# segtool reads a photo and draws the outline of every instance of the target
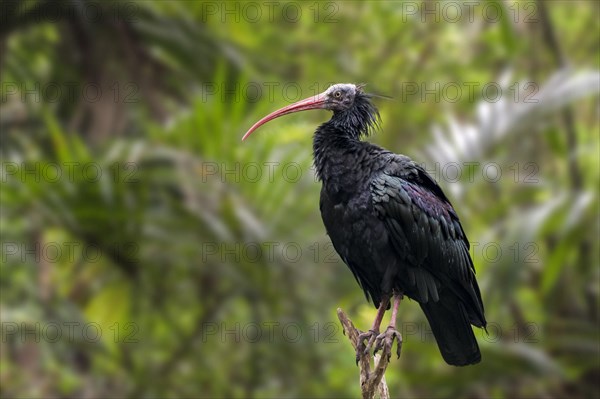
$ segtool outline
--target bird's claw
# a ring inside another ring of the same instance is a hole
[[[361,356],[368,355],[379,333],[378,331],[371,329],[366,332],[362,332],[358,337],[358,345],[356,349],[356,362],[357,366]],[[368,343],[365,346],[365,341]]]
[[[402,338],[401,333],[397,331],[395,327],[391,325],[387,327],[386,331],[378,335],[375,340],[374,355],[380,350],[384,350],[384,346],[389,349],[388,352],[388,362],[390,361],[393,343],[396,338],[397,344],[397,349],[396,353],[398,358],[400,357],[402,344]]]

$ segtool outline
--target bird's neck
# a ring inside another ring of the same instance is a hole
[[[335,111],[331,119],[319,127],[315,133],[313,143],[314,163],[318,179],[323,182],[324,187],[333,191],[357,189],[360,184],[370,176],[370,170],[377,167],[373,163],[378,157],[366,156],[371,152],[379,152],[380,148],[360,140],[367,135],[379,125],[379,114],[377,110],[366,97],[356,97],[353,109],[346,111]]]
[[[319,127],[315,133],[313,143],[314,164],[317,178],[322,181],[324,187],[328,192],[339,194],[345,197],[362,188],[363,183],[367,182],[375,165],[370,161],[375,161],[376,157],[368,156],[370,152],[376,152],[379,148],[349,135],[343,130],[328,122]]]
[[[313,151],[315,171],[318,179],[324,181],[331,177],[342,172],[344,165],[344,159],[349,152],[353,152],[358,145],[358,140],[348,136],[342,131],[333,126],[329,121],[319,127],[314,135],[313,142]]]

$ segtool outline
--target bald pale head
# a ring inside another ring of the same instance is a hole
[[[362,93],[361,87],[350,83],[338,83],[340,84],[335,84],[329,87],[323,94],[325,98],[325,108],[334,111],[342,111],[351,108],[354,103],[357,93]]]

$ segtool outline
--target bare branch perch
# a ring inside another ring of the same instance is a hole
[[[371,373],[370,357],[370,353],[358,353],[357,363],[360,371],[360,384],[363,399],[374,399],[376,391],[381,399],[389,399],[389,392],[384,375],[389,363],[390,353],[390,348],[384,345],[382,351],[374,356],[374,369]],[[359,336],[362,332],[356,328],[352,322],[342,310],[338,307],[337,314],[339,319],[343,327],[344,334],[348,337],[355,351],[356,351],[360,343]]]

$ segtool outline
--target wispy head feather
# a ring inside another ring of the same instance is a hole
[[[353,121],[355,126],[359,126],[358,133],[358,138],[366,137],[380,129],[381,121],[380,115],[378,110],[370,100],[371,95],[366,93],[357,93],[353,115],[357,120]]]

